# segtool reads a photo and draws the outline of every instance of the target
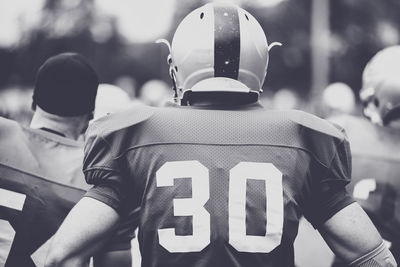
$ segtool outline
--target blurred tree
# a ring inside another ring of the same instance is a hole
[[[119,33],[116,24],[116,18],[103,14],[96,9],[94,0],[46,0],[41,15],[40,22],[26,32],[18,47],[12,52],[6,49],[4,55],[0,53],[0,57],[7,57],[8,64],[0,64],[0,68],[8,68],[10,72],[2,72],[6,75],[1,76],[0,82],[14,84],[33,85],[35,74],[39,66],[49,57],[55,54],[68,51],[78,52],[90,60],[98,72],[102,82],[112,82],[122,75],[132,76],[140,85],[152,78],[160,78],[161,74],[160,68],[161,62],[165,63],[165,59],[160,57],[160,47],[154,44],[129,44]],[[14,67],[9,69],[10,65]]]
[[[16,70],[19,82],[23,84],[33,84],[35,75],[38,68],[47,58],[55,54],[68,51],[74,51],[82,54],[93,61],[95,54],[95,44],[91,35],[90,26],[94,21],[93,6],[93,0],[88,0],[84,1],[78,0],[71,1],[61,0],[46,0],[41,15],[40,22],[25,35],[20,44],[16,59]]]
[[[44,0],[43,8],[38,21],[21,29],[23,37],[18,44],[10,48],[0,48],[0,89],[12,84],[32,86],[37,68],[49,57],[57,53],[68,51],[76,51],[87,57],[97,69],[102,82],[112,83],[122,76],[128,76],[135,80],[138,88],[150,79],[161,79],[169,83],[168,70],[166,59],[168,52],[163,46],[152,43],[131,43],[119,32],[118,17],[107,14],[98,9],[95,0]],[[331,27],[330,42],[330,82],[345,82],[357,92],[360,86],[361,71],[370,57],[380,49],[386,46],[399,43],[400,17],[398,13],[400,2],[396,0],[371,1],[363,0],[330,0],[330,23]],[[282,47],[273,49],[270,54],[270,64],[264,88],[273,91],[283,88],[293,88],[303,99],[309,93],[311,85],[311,47],[310,43],[311,13],[311,0],[287,0],[273,6],[259,6],[263,1],[235,0],[257,18],[265,31],[269,42],[278,41],[283,43]],[[170,41],[179,22],[192,10],[204,4],[210,0],[179,1],[170,30],[164,37]],[[132,27],[146,27],[146,25],[132,25]]]
[[[244,7],[258,19],[266,34],[269,43],[275,41],[281,42],[283,46],[271,50],[269,67],[264,87],[270,90],[276,91],[282,88],[294,88],[299,94],[303,96],[308,93],[310,86],[311,71],[310,50],[310,15],[311,7],[310,0],[304,0],[300,1],[285,1],[274,7],[270,8],[266,7],[260,9],[256,6],[252,6],[250,2]]]
[[[367,61],[379,50],[387,46],[398,44],[400,40],[399,36],[400,22],[399,9],[400,11],[400,1],[396,0],[370,1],[366,0],[335,0],[331,2],[331,30],[332,34],[331,39],[331,81],[339,81],[344,82],[351,86],[357,94],[361,86],[361,75]]]

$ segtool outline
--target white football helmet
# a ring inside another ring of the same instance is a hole
[[[360,98],[364,106],[364,114],[368,117],[375,123],[384,125],[393,119],[400,117],[400,46],[391,46],[380,51],[370,60],[363,71],[362,84],[362,88],[360,91]]]
[[[263,30],[257,20],[249,13],[236,5],[217,3],[209,3],[193,11],[185,17],[179,25],[173,37],[172,46],[165,40],[158,40],[167,44],[170,48],[170,54],[168,60],[170,67],[170,75],[178,92],[177,97],[181,99],[186,92],[251,92],[260,93],[267,71],[269,57],[268,52],[275,45],[282,45],[278,43],[272,43],[269,47]]]

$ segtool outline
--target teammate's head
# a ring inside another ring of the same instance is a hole
[[[45,61],[38,71],[36,77],[36,81],[34,90],[32,107],[35,111],[31,124],[31,128],[53,128],[53,130],[64,131],[63,134],[69,135],[68,132],[74,132],[73,137],[85,130],[89,121],[93,116],[93,112],[95,105],[95,100],[99,83],[97,75],[95,71],[83,56],[75,53],[63,53],[52,57]]]
[[[182,20],[177,29],[173,38],[168,61],[170,65],[170,73],[178,91],[178,97],[184,101],[191,94],[219,92],[255,94],[257,99],[265,79],[269,59],[268,52],[272,46],[268,46],[267,40],[263,30],[258,22],[250,13],[235,5],[218,3],[209,3],[193,11]]]
[[[369,61],[364,70],[362,80],[362,88],[360,92],[360,98],[364,106],[364,113],[372,122],[385,125],[394,120],[400,118],[400,46],[391,46],[380,51]]]
[[[49,113],[65,117],[82,115],[93,112],[95,105],[95,101],[97,89],[99,83],[97,75],[95,71],[83,56],[75,53],[63,53],[49,58],[40,68],[37,73],[33,96],[33,107],[39,106],[40,108]]]

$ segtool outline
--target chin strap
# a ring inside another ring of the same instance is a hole
[[[169,51],[169,54],[167,58],[167,63],[169,66],[169,75],[171,79],[172,83],[172,88],[174,92],[173,98],[175,103],[179,104],[179,100],[178,91],[176,80],[176,76],[173,64],[171,53],[171,46],[168,40],[164,39],[159,39],[155,41],[155,43],[160,44],[165,44],[167,47]]]

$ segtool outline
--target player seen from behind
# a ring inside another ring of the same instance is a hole
[[[267,111],[257,102],[266,75],[269,49],[265,35],[257,20],[246,11],[234,5],[214,3],[198,8],[185,17],[178,27],[173,38],[169,60],[170,72],[180,104],[162,108],[140,107],[96,121],[89,129],[85,148],[84,171],[86,180],[94,186],[72,210],[55,236],[48,258],[47,266],[78,266],[94,253],[93,246],[105,237],[134,210],[141,210],[138,225],[130,224],[131,228],[139,227],[139,241],[144,266],[293,266],[293,242],[296,236],[299,218],[303,215],[319,230],[334,252],[352,266],[397,266],[372,223],[357,203],[346,193],[345,186],[350,180],[351,166],[349,144],[343,132],[325,121],[309,114],[297,111]]]
[[[84,194],[89,187],[85,182],[82,171],[83,151],[83,142],[78,140],[81,135],[86,129],[89,121],[92,117],[98,84],[98,77],[94,70],[82,56],[74,53],[63,53],[48,59],[38,71],[33,97],[33,107],[35,111],[30,127],[24,127],[14,121],[0,118],[0,266],[15,267],[43,266],[50,239],[72,207]],[[109,249],[119,251],[106,254],[99,255],[97,263],[106,263],[111,260],[119,266],[129,266],[130,260],[129,247],[129,241],[118,240],[118,244]],[[116,253],[122,254],[121,250],[125,252],[123,257],[114,257]]]

